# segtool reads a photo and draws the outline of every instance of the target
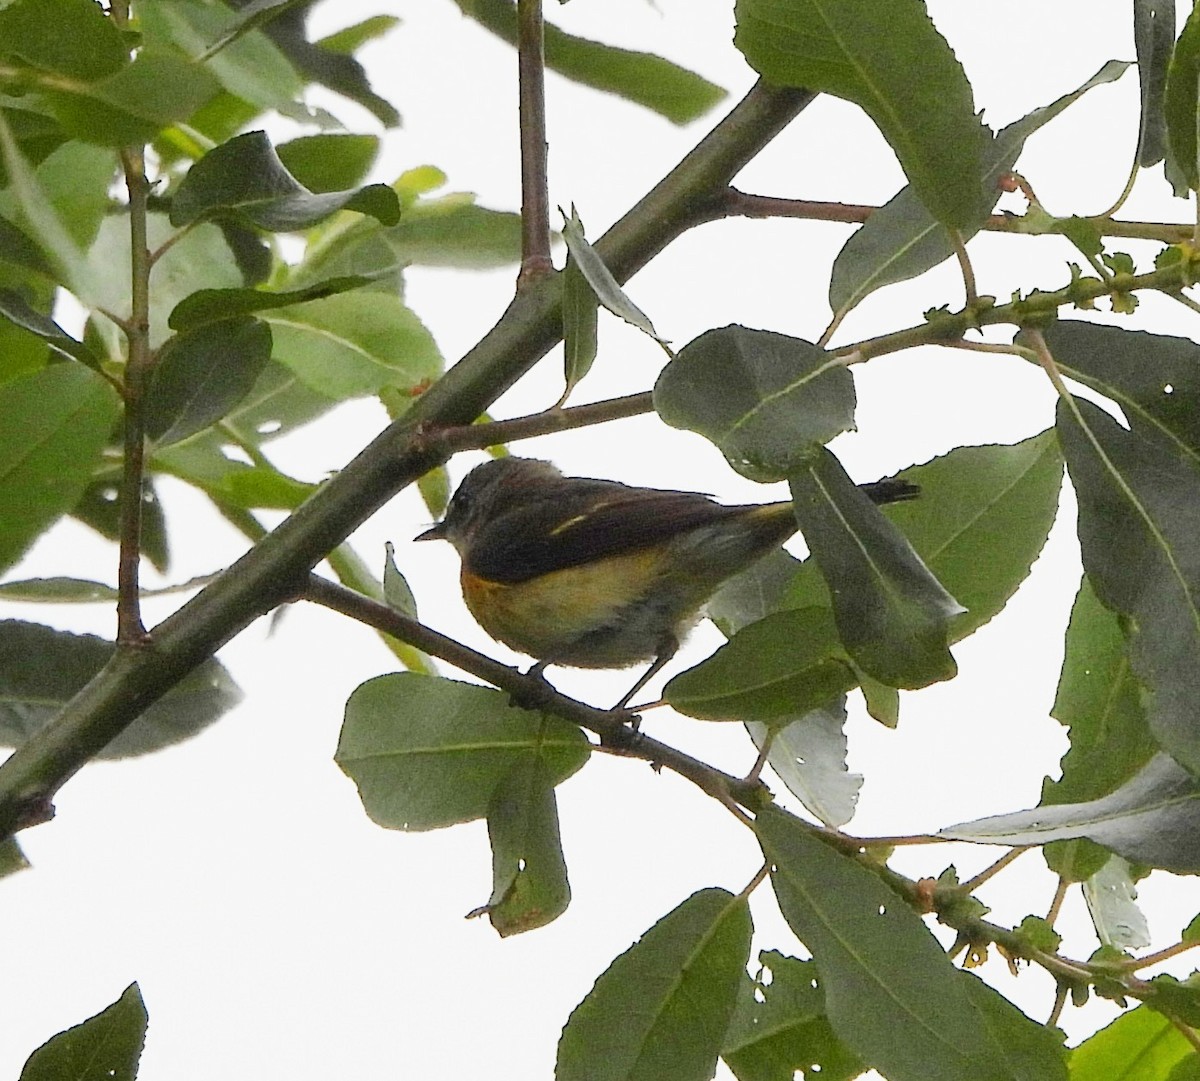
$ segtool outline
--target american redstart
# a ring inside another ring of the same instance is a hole
[[[450,500],[443,521],[414,539],[449,539],[461,557],[461,585],[467,607],[488,635],[536,659],[536,673],[551,664],[585,668],[620,668],[652,660],[651,667],[615,708],[621,708],[669,660],[719,585],[773,550],[799,529],[791,502],[726,507],[699,493],[634,487],[608,480],[565,477],[552,463],[506,456],[477,466],[467,474]],[[914,498],[919,488],[900,479],[860,486],[877,504]]]

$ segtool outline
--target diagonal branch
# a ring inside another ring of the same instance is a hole
[[[0,767],[0,839],[44,816],[56,791],[155,700],[249,624],[284,601],[303,592],[311,568],[394,495],[447,456],[423,435],[443,427],[470,423],[557,343],[561,335],[560,293],[556,276],[548,276],[518,293],[494,328],[399,420],[391,425],[275,530],[188,603],[153,630],[150,644],[138,651],[120,651],[50,723],[33,736]],[[760,82],[687,156],[598,242],[597,248],[616,279],[624,282],[688,228],[714,217],[714,209],[733,177],[816,96],[806,91],[775,88]]]

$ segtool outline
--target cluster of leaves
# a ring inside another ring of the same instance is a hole
[[[0,570],[9,567],[64,513],[115,537],[130,323],[147,279],[150,344],[143,555],[165,569],[169,530],[154,495],[157,474],[184,479],[255,540],[258,509],[294,510],[313,488],[270,464],[268,442],[354,396],[377,395],[396,416],[443,368],[434,341],[402,299],[403,268],[415,262],[484,266],[514,256],[516,221],[457,196],[431,197],[445,178],[416,168],[389,185],[364,183],[376,145],[297,105],[306,80],[320,80],[394,120],[347,54],[391,25],[374,19],[317,44],[304,40],[301,5],[249,3],[237,10],[203,0],[136,6],[130,23],[85,0],[15,0],[0,11]],[[1200,348],[1189,341],[1064,319],[1034,294],[1001,313],[1029,330],[1013,349],[1044,364],[1063,394],[1055,427],[1010,446],[962,447],[904,474],[923,488],[923,499],[881,512],[824,446],[854,425],[853,351],[839,353],[767,330],[712,328],[671,357],[654,387],[653,406],[666,424],[701,432],[745,477],[788,481],[811,556],[802,563],[780,552],[728,583],[711,605],[728,643],[667,686],[666,700],[688,716],[745,722],[784,785],[829,828],[851,819],[859,781],[845,769],[845,695],[858,687],[878,721],[896,724],[899,694],[955,676],[951,646],[997,615],[1028,573],[1056,516],[1064,459],[1077,492],[1086,578],[1072,615],[1055,715],[1071,728],[1072,749],[1038,809],[948,828],[944,837],[1014,845],[1044,844],[1053,870],[1085,886],[1100,928],[1107,898],[1128,895],[1140,867],[1200,872],[1200,739],[1193,717],[1200,663],[1200,428]],[[769,951],[750,980],[750,895],[706,888],[684,901],[611,965],[568,1021],[559,1048],[558,1078],[707,1078],[720,1055],[742,1081],[767,1081],[803,1069],[849,1078],[872,1066],[889,1078],[1063,1079],[1069,1066],[1060,1038],[953,963],[915,911],[921,892],[879,863],[763,800],[752,825],[784,917],[812,960]],[[978,119],[966,75],[918,0],[892,3],[886,22],[864,1],[737,0],[737,48],[770,83],[839,95],[864,108],[894,148],[910,184],[849,241],[834,267],[830,294],[836,320],[872,291],[958,255],[991,212],[1028,136],[1096,85],[1121,77],[1128,65],[1110,61],[1084,86],[995,133]],[[367,681],[349,699],[337,757],[376,823],[418,831],[486,818],[493,849],[493,892],[483,910],[501,935],[531,930],[559,916],[571,900],[553,790],[588,762],[590,742],[574,723],[513,706],[502,692],[410,670]],[[1195,1068],[1185,1029],[1200,1019],[1196,988],[1163,978],[1133,987],[1111,955],[1065,974],[1039,928],[993,929],[951,883],[934,894],[934,910],[966,938],[1044,962],[1073,994],[1135,995],[1147,1002],[1070,1054],[1071,1077],[1106,1077],[1153,1045],[1163,1072]],[[1140,0],[1133,5],[1143,102],[1139,165],[1162,159],[1180,189],[1194,189],[1200,13],[1175,43],[1173,4]],[[0,623],[1,739],[21,743],[105,662],[110,646],[24,624]],[[665,62],[547,32],[547,64],[683,120],[714,103],[714,88]],[[561,300],[569,391],[593,362],[598,303],[654,335],[651,323],[623,294],[572,214]],[[108,749],[113,755],[151,750],[211,722],[237,694],[212,661]],[[112,1049],[111,1076],[132,1075],[146,1022],[133,988],[115,1006],[36,1051],[26,1075],[49,1076],[96,1040]],[[1073,269],[1123,312],[1132,309],[1132,260],[1102,248],[1103,223],[1051,219],[1034,206],[1029,229],[1063,232],[1083,253],[1095,278]],[[146,218],[148,253],[130,247],[135,206],[109,197],[132,144],[152,146],[159,169]],[[329,554],[336,573],[356,590],[409,606],[393,566],[378,583],[347,548]],[[247,126],[265,109],[329,126],[278,147]],[[10,596],[94,600],[106,587],[66,579],[6,585]],[[504,0],[458,0],[463,11],[500,35],[514,35],[514,6]],[[1194,252],[1176,247],[1159,259],[1178,291],[1192,282]],[[70,293],[88,316],[73,336],[51,318],[58,293]],[[1068,391],[1063,376],[1085,385],[1123,414],[1127,425]],[[280,232],[301,237],[303,256],[289,264],[274,247]],[[992,298],[969,299],[977,322],[999,321]],[[942,336],[937,317],[896,347]],[[1110,951],[1146,945],[1129,935],[1103,937]],[[18,662],[32,651],[56,661],[31,671]],[[102,270],[131,265],[129,281]]]

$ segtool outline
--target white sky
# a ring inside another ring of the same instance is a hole
[[[90,767],[60,793],[57,819],[21,837],[35,870],[0,882],[7,932],[0,996],[0,1076],[16,1077],[26,1056],[47,1037],[103,1008],[138,979],[151,1015],[142,1079],[391,1077],[520,1079],[550,1077],[560,1026],[606,965],[670,908],[704,885],[741,889],[761,862],[754,840],[725,812],[675,776],[600,755],[558,791],[574,902],[551,927],[501,942],[486,922],[461,919],[490,893],[490,862],[483,822],[418,836],[382,831],[366,820],[352,785],[332,762],[344,700],[359,682],[392,667],[373,634],[326,612],[296,607],[271,638],[261,622],[221,652],[248,700],[197,740],[142,760]],[[1030,584],[997,620],[957,648],[958,680],[904,697],[900,731],[883,731],[851,701],[851,767],[868,778],[851,831],[902,834],[1032,805],[1066,745],[1049,716],[1069,605],[1079,578],[1067,500],[1060,525]],[[431,162],[490,207],[518,207],[514,53],[462,17],[450,0],[354,0],[317,13],[323,32],[382,10],[400,14],[405,24],[363,55],[379,91],[403,111],[404,127],[388,135],[376,179]],[[850,227],[823,223],[729,221],[693,231],[631,282],[629,292],[675,345],[731,321],[815,339],[827,321],[828,268]],[[965,443],[1016,442],[1051,423],[1054,395],[1038,373],[1018,359],[933,350],[885,357],[857,370],[860,430],[835,444],[852,475],[865,481]],[[986,119],[996,128],[1078,86],[1109,58],[1133,59],[1130,6],[1125,0],[1013,0],[1002,6],[931,0],[930,10],[965,66]],[[596,237],[714,123],[713,117],[682,131],[638,108],[549,77],[551,204],[575,205]],[[820,99],[741,176],[739,187],[766,194],[881,204],[904,180],[875,128],[851,105]],[[1133,74],[1097,90],[1030,141],[1021,168],[1052,212],[1098,213],[1122,187],[1136,132],[1137,85]],[[634,483],[707,490],[740,502],[779,497],[732,474],[703,440],[644,418],[520,445],[520,452],[552,456],[566,471],[608,475]],[[578,0],[547,14],[578,33],[660,52],[703,72],[739,97],[753,77],[731,45],[732,15],[727,0]],[[357,549],[377,567],[390,538],[430,623],[511,661],[470,622],[456,594],[457,565],[448,547],[408,544],[429,518],[408,492],[359,531]],[[479,275],[413,270],[407,296],[453,361],[493,323],[511,292],[511,270]],[[1063,239],[980,236],[971,246],[981,293],[1063,285],[1072,251]],[[271,448],[281,467],[314,479],[340,467],[385,421],[380,409],[364,402]],[[838,344],[918,322],[925,307],[962,302],[956,270],[947,267],[870,297],[839,331]],[[238,554],[239,542],[190,491],[162,485],[176,530],[174,580],[215,569]],[[653,342],[602,316],[601,357],[575,402],[648,389],[663,359]],[[69,573],[113,580],[116,554],[81,528],[63,522],[12,575]],[[647,730],[736,772],[754,757],[742,728],[655,715]],[[1055,881],[1031,853],[983,892],[1000,921],[1048,908]],[[1200,906],[1195,882],[1156,873],[1141,888],[1157,945],[1170,943]],[[552,356],[494,408],[499,418],[537,410],[558,397],[560,362]],[[999,853],[956,845],[903,853],[895,865],[909,874],[935,874],[953,860],[966,877]],[[1155,175],[1144,178],[1123,216],[1183,221],[1190,213]],[[995,959],[982,972],[1040,1019],[1048,1013],[1053,987],[1036,971],[1013,983]],[[111,634],[110,611],[8,607],[2,614]],[[799,951],[764,887],[755,897],[756,947]],[[554,672],[563,690],[606,704],[627,684],[625,675]],[[1186,311],[1149,297],[1131,325],[1189,334]],[[1086,957],[1095,946],[1076,890],[1065,912],[1066,951]],[[1063,1017],[1074,1041],[1112,1017],[1112,1006],[1097,1003]],[[329,105],[355,131],[378,127],[340,100]],[[697,659],[716,639],[700,631],[688,648]],[[1121,243],[1145,265],[1152,248]]]

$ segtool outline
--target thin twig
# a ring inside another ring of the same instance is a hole
[[[1025,852],[1029,850],[1028,846],[1014,848],[973,877],[960,885],[960,889],[967,893],[971,893],[997,873],[1003,869]]]
[[[332,609],[404,641],[509,693],[525,708],[545,710],[596,733],[609,748],[674,771],[723,802],[731,800],[755,810],[771,797],[764,785],[729,775],[695,758],[633,729],[627,722],[631,713],[595,708],[556,691],[542,678],[508,667],[365,596],[312,573],[300,593],[301,598]]]
[[[553,272],[550,249],[546,121],[544,91],[544,54],[542,0],[518,0],[519,117],[522,197],[521,217],[522,227],[522,261],[517,283],[518,292],[532,282]]]
[[[131,313],[124,327],[128,351],[124,380],[124,456],[119,492],[119,561],[118,566],[117,645],[143,646],[148,636],[141,617],[139,583],[142,503],[145,444],[144,416],[145,394],[152,362],[149,334],[149,284],[150,268],[147,238],[147,202],[150,186],[146,176],[143,150],[138,147],[122,148],[121,157],[129,199],[131,258]]]
[[[1121,967],[1134,971],[1146,968],[1172,958],[1199,946],[1200,941],[1183,941],[1142,957],[1128,959],[1120,963]]]
[[[731,187],[726,193],[717,216],[739,216],[755,218],[786,217],[857,224],[863,223],[880,207],[869,205],[779,198],[745,193]],[[1192,226],[1184,223],[1142,222],[1110,219],[1102,216],[1088,219],[1104,236],[1124,238],[1158,240],[1171,245],[1192,239]],[[1032,222],[1021,216],[1012,214],[992,214],[981,225],[981,230],[1010,233],[1035,233],[1042,231]]]
[[[1067,986],[1060,981],[1056,986],[1056,991],[1053,1006],[1045,1024],[1048,1029],[1057,1025],[1066,1003],[1069,991]]]
[[[949,230],[949,237],[963,278],[965,294],[965,304],[969,307],[974,306],[978,301],[977,286],[973,268],[961,232],[956,230]]]
[[[1065,878],[1060,877],[1053,897],[1044,921],[1052,927],[1057,921],[1070,884]]]

